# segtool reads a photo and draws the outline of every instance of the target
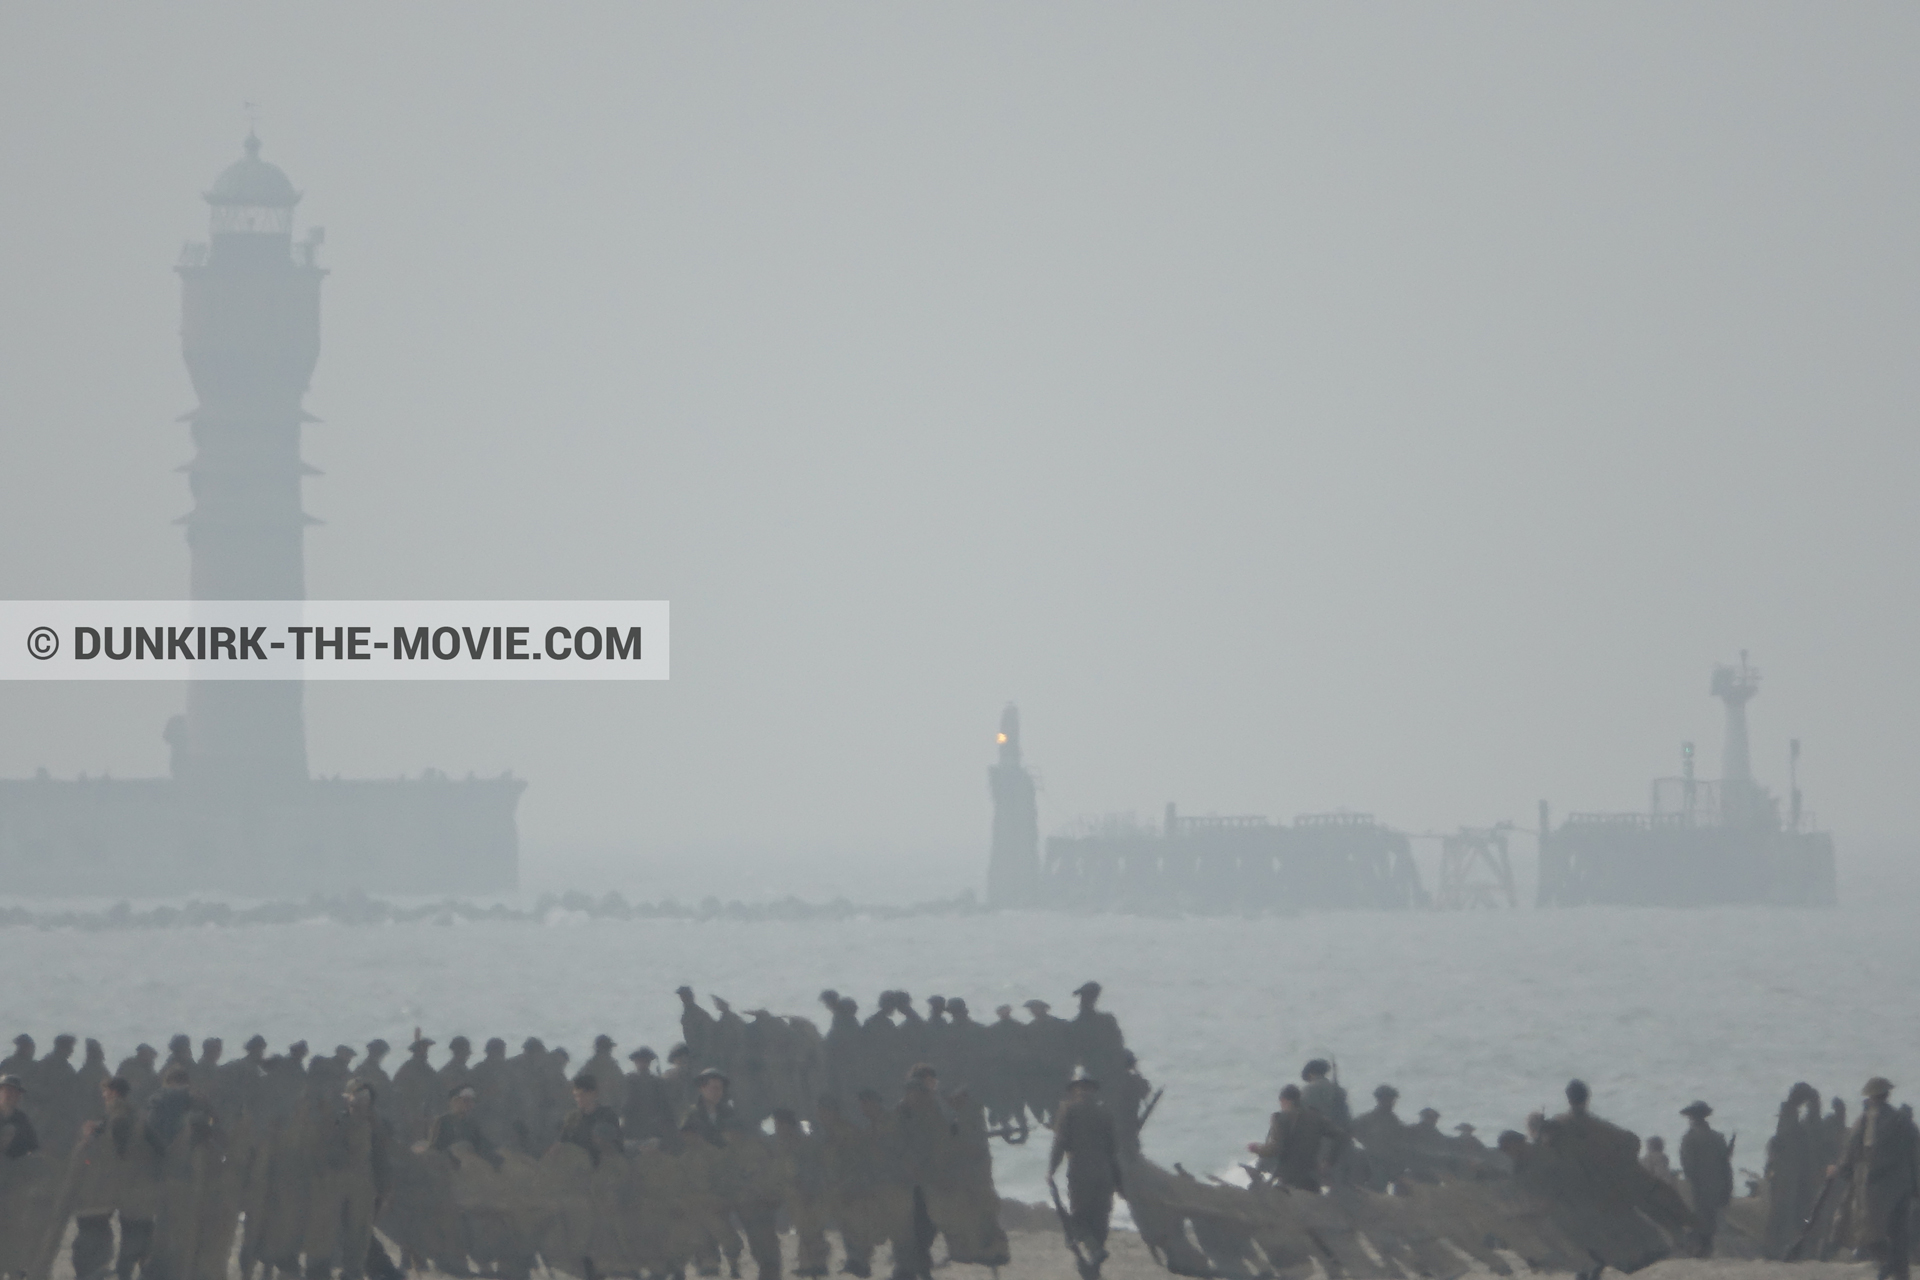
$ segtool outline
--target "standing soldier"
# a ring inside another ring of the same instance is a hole
[[[353,1073],[354,1077],[367,1083],[372,1090],[376,1115],[391,1129],[397,1131],[396,1097],[391,1076],[384,1067],[384,1061],[390,1052],[390,1045],[383,1039],[376,1038],[365,1045],[364,1055]]]
[[[1705,1101],[1695,1101],[1680,1112],[1689,1119],[1689,1127],[1681,1142],[1680,1155],[1681,1170],[1690,1188],[1701,1257],[1711,1257],[1720,1215],[1732,1200],[1733,1174],[1730,1146],[1724,1137],[1706,1123],[1713,1110]]]
[[[1377,1191],[1385,1191],[1391,1183],[1407,1175],[1406,1126],[1395,1110],[1400,1091],[1390,1084],[1382,1082],[1373,1092],[1375,1107],[1353,1120],[1352,1132],[1363,1148],[1366,1185]]]
[[[1059,1082],[1072,1074],[1075,1063],[1071,1024],[1051,1014],[1048,1003],[1037,998],[1023,1002],[1031,1017],[1024,1029],[1024,1037],[1029,1054],[1027,1058],[1026,1103],[1034,1115],[1044,1123],[1050,1124],[1059,1099]]]
[[[871,1192],[869,1199],[871,1241],[888,1240],[895,1262],[895,1280],[906,1273],[906,1260],[913,1249],[915,1226],[912,1165],[898,1115],[887,1107],[878,1089],[862,1089],[856,1098],[864,1124]]]
[[[1118,1079],[1124,1068],[1121,1057],[1125,1049],[1124,1040],[1118,1021],[1112,1014],[1099,1010],[1096,1005],[1103,989],[1097,981],[1088,981],[1074,992],[1080,1003],[1079,1011],[1070,1024],[1070,1040],[1077,1063],[1086,1067],[1089,1073],[1099,1078]]]
[[[683,985],[675,990],[682,1003],[681,1023],[683,1039],[698,1065],[713,1065],[714,1041],[716,1033],[716,1021],[711,1014],[697,1004],[694,991],[690,986]]]
[[[1070,1081],[1065,1102],[1057,1115],[1048,1168],[1049,1182],[1064,1159],[1067,1163],[1068,1199],[1068,1227],[1074,1240],[1085,1245],[1091,1267],[1090,1277],[1098,1277],[1100,1266],[1108,1256],[1106,1245],[1114,1195],[1124,1189],[1119,1157],[1120,1137],[1112,1116],[1099,1100],[1100,1081],[1082,1069]]]
[[[552,1133],[557,1126],[558,1112],[549,1117],[547,1076],[549,1068],[549,1054],[544,1042],[537,1037],[529,1037],[523,1041],[521,1052],[508,1060],[508,1098],[505,1128],[521,1152],[537,1157],[546,1151],[551,1144]]]
[[[428,1112],[428,1120],[437,1115],[440,1102],[454,1090],[470,1082],[471,1041],[463,1035],[456,1035],[449,1042],[450,1059],[438,1071],[438,1089]]]
[[[475,1064],[468,1079],[476,1094],[473,1112],[474,1122],[495,1145],[507,1143],[511,1132],[509,1115],[512,1068],[507,1057],[505,1040],[494,1036],[485,1043],[482,1060]]]
[[[1817,1194],[1815,1171],[1833,1162],[1831,1158],[1816,1160],[1813,1139],[1818,1136],[1820,1095],[1809,1083],[1801,1082],[1794,1084],[1777,1112],[1776,1129],[1767,1144],[1765,1170],[1769,1206],[1764,1249],[1768,1258],[1779,1259],[1798,1236]],[[1802,1112],[1811,1104],[1813,1123],[1811,1128],[1802,1120]]]
[[[76,1073],[76,1088],[81,1109],[90,1111],[98,1097],[99,1088],[111,1077],[106,1067],[104,1049],[98,1040],[87,1038],[85,1042],[85,1054],[83,1063]]]
[[[72,1246],[72,1263],[76,1280],[101,1280],[115,1263],[112,1218],[119,1216],[120,1240],[116,1270],[119,1280],[128,1280],[149,1252],[153,1235],[153,1207],[158,1169],[153,1148],[144,1138],[136,1111],[130,1102],[131,1086],[123,1078],[113,1077],[100,1086],[103,1114],[85,1124],[80,1142],[88,1148],[76,1193],[76,1232]]]
[[[784,1205],[795,1234],[797,1252],[794,1275],[804,1277],[826,1277],[831,1256],[825,1234],[828,1193],[824,1170],[823,1143],[819,1136],[806,1133],[793,1110],[778,1107],[772,1114],[774,1146],[779,1156]]]
[[[191,1088],[191,1075],[188,1068],[173,1060],[161,1074],[161,1087],[149,1101],[145,1109],[144,1122],[146,1136],[158,1153],[164,1153],[193,1115],[198,1114],[202,1125],[210,1124],[211,1118],[208,1104],[203,1095],[196,1095]]]
[[[730,1137],[743,1138],[748,1134],[736,1116],[729,1077],[716,1067],[706,1067],[695,1078],[695,1101],[680,1128],[682,1138],[715,1149],[701,1153],[716,1162],[708,1179],[718,1203],[710,1204],[702,1237],[695,1250],[696,1271],[703,1276],[717,1275],[722,1252],[727,1257],[729,1274],[737,1277],[740,1242],[730,1220],[737,1213],[762,1280],[778,1280],[780,1265],[779,1241],[775,1221],[776,1204],[751,1199],[745,1162],[751,1157],[743,1147],[730,1150]]]
[[[1832,1157],[1826,1163],[1831,1165],[1845,1147],[1850,1130],[1845,1100],[1836,1094],[1831,1099],[1831,1108],[1823,1121],[1818,1114],[1819,1108],[1817,1095],[1809,1105],[1807,1112],[1807,1124],[1810,1129],[1818,1127],[1825,1136],[1824,1150],[1831,1151]]]
[[[36,1043],[31,1035],[24,1033],[16,1035],[13,1041],[15,1053],[0,1061],[0,1073],[16,1076],[24,1081],[33,1072],[36,1052]]]
[[[620,1153],[623,1143],[618,1114],[600,1100],[597,1079],[591,1074],[583,1070],[573,1078],[571,1086],[574,1107],[562,1121],[557,1141],[578,1146],[587,1152],[593,1165],[597,1167],[604,1155]]]
[[[691,1049],[686,1043],[677,1043],[669,1051],[667,1067],[661,1076],[667,1099],[677,1123],[694,1104],[696,1067]]]
[[[956,1075],[951,1053],[951,1026],[947,1006],[947,996],[935,994],[926,999],[928,1011],[920,1031],[920,1050],[915,1056],[929,1062],[951,1079],[961,1079]]]
[[[1829,1171],[1829,1177],[1853,1179],[1854,1243],[1878,1264],[1878,1280],[1907,1280],[1910,1263],[1908,1221],[1916,1195],[1920,1195],[1920,1156],[1914,1123],[1888,1102],[1893,1085],[1884,1077],[1873,1077],[1863,1088],[1864,1100],[1860,1116],[1851,1129],[1839,1160]]]
[[[1674,1240],[1683,1240],[1697,1229],[1692,1212],[1676,1188],[1651,1176],[1638,1162],[1640,1143],[1636,1135],[1591,1113],[1590,1089],[1577,1078],[1566,1085],[1567,1111],[1541,1123],[1541,1143],[1549,1153],[1565,1161],[1572,1177],[1582,1184],[1580,1194],[1611,1211],[1636,1210]],[[1663,1248],[1653,1236],[1631,1227],[1635,1239],[1624,1237],[1622,1258]],[[1626,1216],[1622,1221],[1639,1222],[1638,1217]]]
[[[150,1044],[142,1043],[136,1047],[134,1055],[122,1061],[114,1076],[126,1081],[130,1088],[129,1103],[137,1110],[158,1087],[159,1081],[155,1066],[159,1054]]]
[[[1151,1097],[1151,1084],[1138,1069],[1136,1054],[1129,1050],[1122,1053],[1124,1071],[1117,1084],[1115,1117],[1120,1148],[1128,1157],[1137,1157],[1141,1152],[1140,1130],[1144,1120],[1144,1111]]]
[[[1346,1091],[1330,1077],[1330,1063],[1324,1059],[1314,1059],[1305,1064],[1302,1071],[1301,1103],[1304,1108],[1319,1113],[1343,1136],[1351,1132],[1352,1120]],[[1320,1166],[1323,1179],[1328,1176],[1344,1154],[1344,1143],[1327,1142],[1323,1147]],[[1417,1126],[1408,1126],[1401,1131],[1401,1136],[1410,1140],[1401,1147],[1402,1161],[1413,1149],[1412,1139]]]
[[[869,1280],[878,1217],[874,1194],[878,1160],[869,1136],[847,1118],[837,1098],[829,1094],[817,1100],[815,1126],[822,1145],[822,1173],[826,1188],[825,1213],[841,1233],[843,1251],[842,1273]]]
[[[348,1045],[337,1045],[332,1055],[326,1057],[314,1056],[308,1067],[308,1093],[331,1108],[344,1099],[346,1087],[351,1074],[350,1065],[354,1057],[354,1050]]]
[[[1014,1020],[1012,1005],[1002,1004],[995,1009],[995,1021],[982,1029],[979,1038],[979,1055],[986,1068],[981,1099],[987,1108],[989,1126],[1003,1135],[1011,1143],[1025,1142],[1028,1130],[1026,1110],[1027,1046],[1024,1026]]]
[[[963,998],[953,997],[947,1001],[949,1062],[952,1075],[968,1092],[985,1104],[993,1092],[992,1079],[998,1072],[998,1065],[991,1062],[985,1055],[984,1027],[972,1019],[969,1007]]]
[[[365,1080],[353,1079],[345,1086],[344,1109],[335,1107],[330,1118],[324,1121],[318,1152],[321,1167],[315,1172],[312,1191],[312,1212],[305,1237],[308,1273],[327,1275],[330,1263],[342,1280],[363,1280],[373,1243],[372,1226],[390,1193],[392,1184],[391,1132],[375,1113],[374,1091]]]
[[[629,1056],[634,1069],[625,1075],[622,1120],[627,1138],[638,1141],[667,1139],[677,1130],[677,1119],[670,1101],[667,1082],[653,1070],[658,1056],[650,1047],[642,1046]]]
[[[436,1041],[420,1035],[416,1027],[415,1037],[409,1046],[410,1058],[395,1071],[393,1080],[394,1100],[393,1112],[398,1139],[408,1146],[424,1137],[428,1126],[447,1090],[440,1085],[438,1074],[428,1061],[428,1054]]]
[[[26,1090],[20,1077],[12,1074],[0,1075],[0,1159],[18,1159],[39,1150],[39,1140],[31,1120],[21,1106]]]
[[[1343,1131],[1350,1129],[1352,1121],[1346,1091],[1330,1078],[1330,1063],[1324,1059],[1313,1059],[1303,1067],[1301,1098],[1303,1106],[1319,1112]]]
[[[62,1034],[56,1037],[52,1051],[36,1063],[33,1074],[24,1079],[36,1098],[35,1106],[42,1114],[42,1141],[51,1155],[64,1157],[71,1149],[83,1118],[83,1110],[91,1107],[97,1096],[97,1081],[91,1089],[83,1089],[71,1060],[76,1043],[72,1035]]]
[[[1303,1105],[1301,1087],[1290,1083],[1279,1092],[1280,1110],[1272,1114],[1267,1139],[1262,1143],[1248,1143],[1248,1151],[1259,1157],[1259,1169],[1274,1173],[1284,1186],[1316,1192],[1321,1189],[1320,1173],[1323,1146],[1337,1151],[1346,1140],[1345,1131],[1336,1127],[1324,1114]]]
[[[257,1110],[267,1041],[257,1033],[246,1041],[242,1057],[222,1064],[218,1069],[210,1093],[217,1115],[228,1128],[237,1127],[242,1115]],[[260,1117],[254,1116],[256,1127],[260,1122]]]
[[[824,1039],[826,1068],[825,1093],[834,1097],[849,1096],[858,1086],[858,1058],[861,1035],[857,1001],[830,989],[821,993],[820,1001],[830,1011],[831,1019]]]
[[[616,1046],[611,1037],[602,1034],[595,1037],[593,1054],[583,1069],[594,1076],[599,1086],[600,1096],[612,1102],[622,1099],[624,1092],[624,1072],[612,1051]]]
[[[392,1050],[387,1041],[377,1038],[366,1043],[364,1054],[359,1065],[354,1071],[354,1076],[365,1081],[374,1089],[376,1110],[390,1104],[392,1100],[383,1096],[392,1090],[392,1077],[383,1064]]]
[[[217,1076],[224,1050],[224,1043],[220,1038],[210,1037],[202,1041],[200,1057],[189,1066],[191,1087],[210,1099],[216,1091]]]
[[[928,1192],[944,1179],[938,1160],[944,1145],[941,1138],[957,1136],[958,1124],[939,1093],[937,1072],[930,1064],[920,1063],[911,1068],[902,1100],[896,1107],[898,1130],[911,1184],[910,1234],[906,1241],[895,1238],[894,1280],[932,1280],[932,1248],[937,1232],[928,1203]]]

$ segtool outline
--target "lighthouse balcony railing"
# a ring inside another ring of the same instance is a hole
[[[1649,812],[1657,819],[1677,820],[1684,824],[1707,826],[1720,825],[1724,817],[1722,788],[1719,781],[1668,777],[1655,779],[1651,785]]]

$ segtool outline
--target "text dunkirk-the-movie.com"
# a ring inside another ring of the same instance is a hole
[[[137,601],[0,601],[0,680],[667,680],[670,667],[667,601],[336,601],[141,600]]]

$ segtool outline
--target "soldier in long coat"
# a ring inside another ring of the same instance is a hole
[[[634,1069],[625,1075],[622,1108],[623,1127],[627,1138],[636,1141],[654,1140],[664,1142],[677,1130],[677,1118],[670,1096],[668,1083],[653,1070],[658,1055],[649,1047],[643,1046],[628,1055]]]
[[[439,1114],[439,1102],[454,1091],[470,1082],[471,1067],[470,1062],[472,1048],[470,1040],[462,1035],[456,1035],[448,1043],[450,1058],[438,1071],[438,1092],[428,1115],[428,1123]]]
[[[825,1184],[824,1215],[841,1232],[844,1272],[864,1280],[871,1275],[872,1250],[883,1230],[877,1199],[878,1161],[871,1130],[864,1130],[850,1120],[835,1097],[823,1096],[816,1105],[816,1132],[820,1138],[822,1175]],[[878,1094],[866,1092],[878,1110]]]
[[[528,1037],[523,1043],[521,1052],[507,1060],[508,1097],[505,1127],[513,1142],[523,1153],[538,1157],[549,1148],[563,1109],[552,1112],[550,1104],[552,1093],[549,1086],[550,1054],[543,1041],[536,1037]]]
[[[506,1043],[501,1037],[489,1038],[484,1047],[482,1059],[471,1068],[468,1081],[475,1091],[474,1122],[495,1146],[508,1144],[512,1132],[510,1115],[513,1069],[506,1054]]]
[[[698,1005],[693,988],[683,985],[675,990],[682,1003],[681,1023],[683,1040],[694,1057],[696,1068],[717,1065],[714,1061],[716,1022],[713,1015]]]
[[[1795,1083],[1778,1109],[1776,1129],[1767,1146],[1765,1174],[1768,1199],[1768,1217],[1765,1241],[1767,1257],[1779,1259],[1797,1238],[1818,1194],[1817,1168],[1822,1169],[1831,1159],[1816,1165],[1812,1139],[1818,1132],[1820,1096],[1809,1083]],[[1801,1114],[1811,1104],[1816,1128],[1810,1131]]]
[[[137,1046],[134,1054],[123,1061],[116,1070],[115,1077],[127,1081],[131,1089],[128,1102],[136,1109],[144,1104],[146,1100],[159,1086],[159,1078],[155,1066],[158,1059],[158,1051],[148,1044],[142,1043]]]
[[[895,1110],[897,1126],[911,1188],[910,1233],[906,1240],[894,1238],[895,1280],[932,1280],[932,1248],[938,1232],[929,1205],[930,1194],[945,1178],[939,1157],[945,1144],[941,1139],[957,1134],[957,1122],[939,1094],[937,1073],[930,1064],[916,1064],[909,1074],[907,1088]]]
[[[982,1027],[977,1038],[983,1077],[976,1093],[986,1108],[989,1127],[1004,1133],[1011,1142],[1024,1142],[1028,1132],[1026,1104],[1026,1081],[1031,1073],[1024,1025],[1014,1020],[1012,1005],[1002,1004],[995,1009],[995,1021]]]
[[[75,1202],[76,1232],[72,1247],[72,1262],[76,1280],[103,1280],[114,1260],[113,1218],[119,1216],[120,1240],[117,1273],[120,1280],[127,1280],[149,1251],[152,1240],[158,1166],[156,1152],[146,1140],[137,1113],[130,1100],[131,1085],[116,1076],[101,1086],[102,1114],[83,1126]]]
[[[820,1001],[830,1012],[829,1026],[824,1038],[824,1069],[823,1093],[842,1099],[852,1098],[861,1084],[857,1059],[860,1051],[861,1033],[857,1001],[830,989],[821,993]]]
[[[1066,1101],[1057,1114],[1048,1168],[1049,1179],[1064,1160],[1067,1164],[1069,1218],[1075,1239],[1086,1246],[1094,1276],[1108,1255],[1106,1246],[1114,1196],[1124,1189],[1120,1158],[1120,1137],[1112,1114],[1099,1101],[1100,1080],[1082,1070],[1069,1083]]]
[[[4,1059],[0,1059],[0,1073],[17,1076],[24,1081],[32,1075],[36,1058],[36,1043],[31,1035],[24,1033],[16,1035],[13,1042],[15,1052]]]
[[[372,1240],[373,1225],[392,1188],[392,1136],[388,1125],[376,1115],[373,1089],[367,1082],[355,1079],[347,1084],[343,1108],[337,1108],[319,1125],[318,1162],[310,1194],[311,1214],[305,1236],[308,1276],[325,1276],[332,1267],[342,1280],[362,1280]]]
[[[830,1255],[825,1232],[829,1213],[829,1188],[826,1178],[824,1140],[819,1133],[807,1134],[792,1110],[780,1107],[773,1112],[773,1144],[778,1155],[784,1207],[796,1237],[795,1276],[820,1278],[828,1274]]]
[[[1067,1021],[1051,1014],[1049,1005],[1043,1000],[1031,999],[1023,1003],[1031,1018],[1024,1028],[1027,1073],[1024,1092],[1027,1108],[1044,1123],[1050,1123],[1059,1101],[1059,1081],[1071,1076],[1075,1064],[1073,1034]]]
[[[614,1055],[615,1042],[608,1036],[604,1034],[595,1037],[593,1054],[582,1069],[593,1076],[599,1084],[599,1095],[608,1101],[610,1105],[618,1105],[624,1097],[624,1080],[625,1072]]]
[[[394,1104],[392,1108],[397,1138],[406,1145],[422,1139],[451,1087],[442,1085],[438,1074],[428,1061],[428,1053],[435,1043],[431,1038],[417,1035],[409,1047],[411,1057],[395,1071],[393,1079]]]
[[[71,1150],[86,1112],[94,1105],[97,1098],[97,1082],[91,1090],[83,1090],[71,1060],[76,1044],[75,1036],[63,1034],[56,1037],[52,1050],[34,1064],[32,1074],[23,1079],[35,1098],[35,1107],[43,1119],[40,1138],[49,1154],[63,1157]]]
[[[1830,1171],[1830,1176],[1853,1180],[1853,1242],[1877,1262],[1879,1280],[1907,1280],[1909,1272],[1909,1220],[1920,1188],[1920,1143],[1913,1122],[1888,1102],[1893,1085],[1883,1077],[1874,1077],[1863,1088],[1864,1101],[1860,1116],[1850,1131],[1840,1159]]]
[[[1088,981],[1073,993],[1079,1001],[1079,1010],[1069,1025],[1070,1042],[1076,1062],[1097,1078],[1116,1080],[1125,1069],[1121,1058],[1125,1048],[1123,1035],[1117,1019],[1110,1013],[1098,1009],[1097,1004],[1102,988],[1098,982]]]
[[[1374,1191],[1385,1191],[1392,1182],[1403,1177],[1407,1172],[1406,1125],[1395,1111],[1400,1092],[1392,1084],[1383,1083],[1374,1089],[1375,1107],[1352,1120],[1352,1133],[1364,1150],[1364,1160],[1355,1162],[1361,1167],[1360,1179]]]
[[[737,1274],[740,1238],[731,1221],[737,1215],[762,1280],[777,1280],[780,1270],[780,1253],[775,1221],[778,1199],[752,1193],[762,1190],[749,1175],[756,1172],[754,1154],[746,1148],[760,1139],[738,1119],[730,1095],[731,1079],[716,1067],[705,1068],[695,1077],[695,1100],[679,1130],[683,1149],[694,1148],[689,1163],[700,1170],[705,1184],[699,1194],[702,1224],[694,1254],[696,1269],[701,1276],[717,1275],[721,1256],[726,1255],[730,1274]]]
[[[1589,1108],[1590,1091],[1584,1082],[1575,1079],[1567,1085],[1568,1110],[1542,1124],[1541,1145],[1561,1162],[1571,1202],[1593,1208],[1617,1238],[1602,1253],[1611,1265],[1622,1266],[1631,1261],[1664,1257],[1669,1247],[1655,1232],[1650,1236],[1644,1222],[1651,1220],[1672,1240],[1686,1239],[1695,1229],[1694,1216],[1676,1189],[1641,1168],[1638,1158],[1640,1143],[1636,1134],[1594,1115]]]
[[[1696,1219],[1700,1256],[1710,1258],[1720,1216],[1732,1199],[1733,1173],[1730,1147],[1725,1137],[1710,1127],[1707,1121],[1713,1110],[1704,1101],[1696,1101],[1680,1112],[1690,1120],[1689,1129],[1682,1139],[1680,1151],[1681,1169],[1691,1191],[1691,1206]]]

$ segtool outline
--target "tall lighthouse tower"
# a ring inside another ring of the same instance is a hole
[[[194,599],[304,599],[303,534],[311,520],[301,508],[302,476],[316,473],[300,459],[301,426],[312,419],[301,407],[319,351],[319,292],[325,272],[313,262],[320,235],[315,229],[296,252],[291,223],[300,195],[280,168],[260,158],[260,141],[250,134],[243,157],[227,168],[204,196],[211,209],[209,244],[188,246],[178,268],[183,287],[182,346],[199,405],[187,415],[196,452],[186,467],[194,506],[183,519],[191,556],[191,594]],[[254,790],[298,785],[308,779],[301,687],[298,682],[212,681],[189,683],[185,718],[168,725],[177,777],[198,787]]]
[[[413,894],[510,891],[518,876],[517,801],[526,784],[510,774],[456,779],[431,768],[412,778],[310,778],[300,682],[189,681],[185,711],[165,726],[172,753],[171,779],[0,779],[0,881],[10,893],[167,895],[207,890],[262,896],[361,890]],[[210,241],[186,246],[182,256],[182,349],[199,404],[187,415],[195,452],[185,467],[193,503],[185,525],[194,600],[303,600],[304,596],[302,478],[315,473],[300,457],[304,397],[319,353],[319,229],[295,243],[291,223],[301,195],[249,135],[243,153],[204,194],[211,211]]]

